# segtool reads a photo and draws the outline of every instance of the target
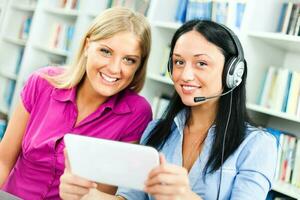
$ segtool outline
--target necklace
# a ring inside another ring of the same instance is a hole
[[[186,159],[183,159],[183,166],[189,169],[192,167],[193,163],[191,163],[192,161],[192,159],[195,154],[195,153],[199,154],[200,148],[205,140],[205,138],[200,137],[200,138],[192,142],[189,149],[191,150],[187,153]],[[186,131],[185,132],[186,135],[191,135],[190,126],[187,124],[185,128]]]

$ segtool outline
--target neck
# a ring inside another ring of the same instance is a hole
[[[107,99],[108,98],[100,95],[95,91],[87,78],[85,78],[83,82],[79,87],[77,92],[76,101],[78,105],[78,106],[83,105],[87,106],[88,107],[97,107],[104,103]]]
[[[217,103],[215,102],[209,105],[202,105],[194,107],[191,108],[191,113],[188,122],[187,122],[190,127],[196,127],[193,129],[196,129],[200,131],[201,132],[206,132],[213,124],[215,120],[217,111]]]

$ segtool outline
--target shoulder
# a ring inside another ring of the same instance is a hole
[[[29,84],[38,84],[39,87],[51,86],[49,82],[47,81],[45,77],[48,76],[55,76],[60,74],[65,70],[62,68],[50,66],[46,66],[48,67],[43,67],[37,70],[30,75],[27,82]]]
[[[131,111],[132,111],[136,114],[140,114],[138,113],[152,115],[152,112],[150,103],[142,96],[135,92],[131,90],[127,89],[122,93],[123,99],[128,105]]]
[[[142,136],[140,140],[140,144],[141,144],[145,145],[150,136],[151,131],[153,130],[158,123],[158,120],[152,120],[148,125],[144,132],[143,132]]]
[[[246,137],[240,146],[238,151],[239,153],[237,161],[237,165],[241,170],[245,169],[258,171],[266,176],[271,178],[274,174],[277,158],[277,141],[275,137],[271,134],[262,129],[249,125],[247,125],[246,133]]]
[[[246,127],[246,137],[243,143],[244,143],[245,146],[263,146],[272,148],[277,146],[277,141],[274,135],[271,134],[263,129],[255,127],[251,125],[247,124]]]

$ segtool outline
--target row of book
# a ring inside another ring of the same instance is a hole
[[[147,15],[147,12],[150,4],[150,0],[108,0],[107,3],[107,8],[114,7],[125,7],[141,13],[145,15]]]
[[[19,34],[19,39],[26,40],[27,40],[29,35],[31,23],[32,21],[32,16],[23,16],[20,29]]]
[[[278,142],[277,163],[275,175],[275,180],[291,184],[295,186],[300,188],[300,139],[295,137],[295,136],[287,134],[279,130],[274,129],[270,128],[267,128],[267,131],[271,133],[276,137]]]
[[[300,36],[300,4],[299,2],[297,3],[290,1],[288,2],[284,2],[282,5],[277,28],[277,32],[281,32],[282,33],[291,35]]]
[[[54,6],[58,8],[71,9],[78,9],[79,5],[79,0],[57,0],[52,3],[56,3],[55,4]]]
[[[277,111],[283,112],[300,117],[300,100],[299,96],[300,90],[300,72],[290,70],[286,68],[279,68],[272,66],[270,66],[264,76],[263,80],[260,94],[258,97],[258,104],[268,108],[273,109]]]
[[[0,102],[5,108],[9,108],[11,105],[15,88],[16,84],[16,81],[11,79],[6,79],[2,82],[4,83],[0,85]]]
[[[74,26],[69,25],[65,24],[58,23],[54,23],[52,26],[49,42],[49,44],[50,48],[61,49],[59,50],[64,50],[68,51],[70,48],[72,40],[74,33]]]
[[[210,20],[226,25],[230,27],[239,28],[241,27],[242,21],[246,6],[247,2],[246,0],[179,0],[175,19],[178,22],[183,23],[186,21],[193,19],[203,19]]]

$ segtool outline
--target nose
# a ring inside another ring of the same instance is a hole
[[[186,82],[194,80],[194,73],[193,68],[191,63],[186,63],[186,64],[182,72],[181,79],[182,77],[182,80]]]
[[[113,59],[112,59],[110,63],[109,62],[109,67],[108,69],[110,73],[115,74],[119,74],[121,71],[121,66],[122,62],[121,64],[122,59],[121,58],[117,58],[117,57]]]

